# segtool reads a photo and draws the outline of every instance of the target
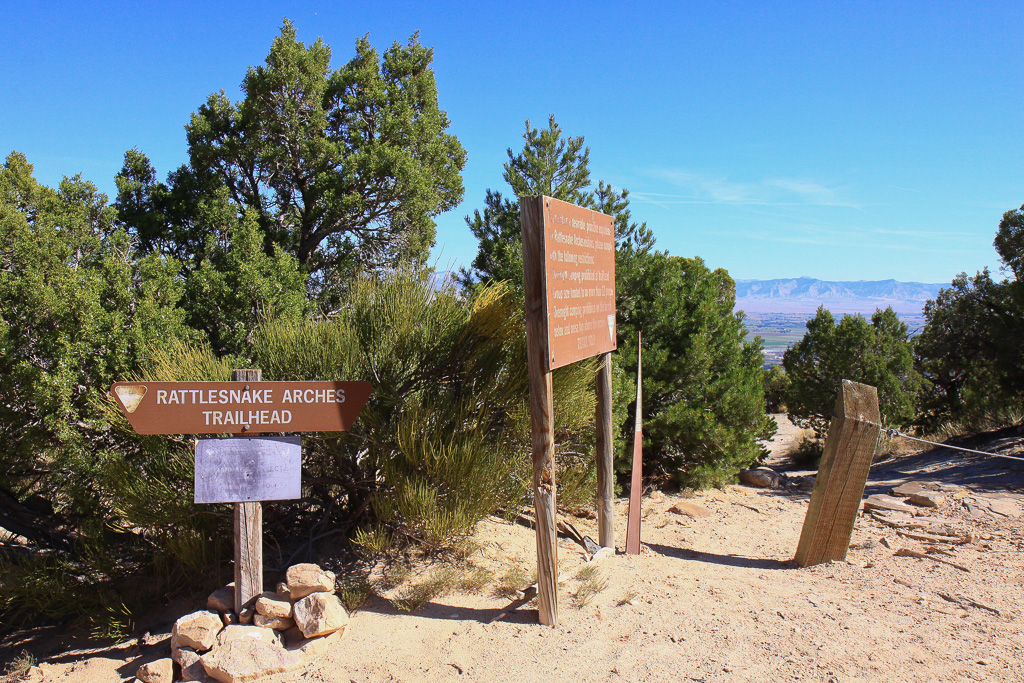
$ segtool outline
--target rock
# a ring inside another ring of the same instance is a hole
[[[238,616],[239,623],[243,625],[248,625],[252,624],[253,617],[255,613],[255,608],[253,603],[243,607]]]
[[[179,618],[175,623],[172,630],[172,648],[174,642],[180,647],[188,647],[200,652],[204,652],[210,649],[215,642],[218,634],[224,627],[218,614],[203,610]]]
[[[306,563],[294,565],[286,571],[286,580],[290,593],[290,599],[297,600],[315,592],[322,592],[333,593],[335,584],[335,573],[322,570],[318,565]]]
[[[240,623],[239,617],[233,612],[220,612],[219,614],[222,622],[224,626]]]
[[[913,493],[909,495],[908,501],[912,504],[928,507],[938,507],[947,500],[947,494],[935,491],[922,490]]]
[[[328,634],[342,628],[348,623],[349,617],[337,596],[329,593],[317,592],[309,595],[296,602],[294,606],[294,617],[296,624],[307,639]]]
[[[739,475],[740,481],[746,485],[761,488],[777,488],[781,481],[781,476],[772,470],[767,468],[758,468],[751,470],[740,470]]]
[[[226,613],[234,611],[235,588],[233,582],[212,592],[207,599],[207,609],[211,611],[222,612]]]
[[[295,643],[287,647],[288,650],[297,654],[307,663],[324,654],[341,639],[344,629],[340,629],[327,635],[308,639],[302,639]]]
[[[710,510],[704,506],[686,501],[680,501],[671,507],[668,511],[693,518],[699,518],[709,516],[712,514]]]
[[[662,492],[658,490],[653,490],[648,497],[652,501],[658,501],[663,500],[664,496]]]
[[[913,515],[915,511],[915,508],[891,496],[880,494],[873,494],[863,501],[863,510],[885,510],[899,512],[904,512]]]
[[[173,659],[179,664],[181,671],[181,680],[187,682],[197,681],[201,683],[208,683],[214,680],[207,673],[201,662],[200,655],[190,648],[181,648],[178,652],[178,656]]]
[[[257,612],[254,616],[253,622],[254,626],[272,629],[278,631],[284,631],[296,625],[293,619],[289,617],[266,616]]]
[[[951,493],[959,491],[961,487],[954,485],[931,481],[924,482],[918,481],[910,481],[902,484],[891,489],[892,495],[900,497],[908,497],[913,494],[925,491]]]
[[[1003,499],[990,500],[989,509],[997,515],[1007,517],[1016,518],[1021,516],[1021,508],[1015,502]]]
[[[304,666],[301,657],[295,653],[286,650],[278,644],[271,644],[258,640],[245,639],[233,641],[217,648],[201,657],[202,665],[211,677],[223,683],[244,683],[274,674],[294,671]]]
[[[281,596],[290,597],[290,592],[287,583],[282,581],[277,583],[276,588],[276,593]]]
[[[272,592],[264,592],[257,599],[255,605],[256,612],[260,615],[267,617],[288,618],[292,617],[292,604],[289,599]]]
[[[173,683],[173,662],[171,658],[163,658],[155,661],[149,662],[140,666],[136,673],[136,678],[143,683]]]
[[[217,636],[217,644],[220,648],[232,642],[242,640],[251,640],[274,644],[279,643],[278,638],[272,629],[257,626],[233,625],[224,628],[222,632]]]

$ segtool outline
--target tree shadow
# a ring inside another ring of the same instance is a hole
[[[357,612],[369,612],[389,616],[408,616],[447,621],[475,621],[486,624],[498,621],[515,624],[539,624],[536,607],[526,607],[533,598],[512,601],[505,607],[488,608],[484,609],[452,606],[430,601],[425,602],[418,608],[410,612],[398,609],[391,601],[379,596],[372,596]]]
[[[725,555],[663,545],[645,543],[651,550],[659,554],[676,559],[744,568],[774,570],[796,569],[797,565],[791,560],[781,560],[770,558],[758,558],[735,555]]]

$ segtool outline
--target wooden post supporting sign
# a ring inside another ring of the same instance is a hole
[[[827,436],[824,450],[795,557],[796,563],[803,567],[846,558],[850,540],[865,487],[880,429],[880,417],[876,388],[843,379]]]
[[[601,365],[597,372],[596,381],[596,408],[595,412],[597,461],[597,506],[599,541],[600,546],[615,548],[615,536],[613,520],[614,481],[613,462],[612,401],[612,380],[611,353],[603,353],[601,357]]]
[[[258,501],[234,502],[233,524],[234,550],[235,611],[237,615],[263,592],[262,514],[262,504]],[[261,369],[234,369],[232,373],[232,381],[253,383],[261,381]]]
[[[630,497],[627,521],[626,553],[635,555],[640,553],[642,478],[642,362],[641,335],[638,331],[638,354],[637,385],[635,415],[635,426],[632,465]]]
[[[598,493],[599,537],[602,545],[615,543],[611,519],[611,397],[610,352],[616,348],[614,259],[615,244],[613,219],[609,216],[548,197],[519,197],[523,247],[525,303],[532,433],[533,489],[537,530],[539,622],[557,626],[556,468],[554,459],[552,370],[588,357],[604,355],[604,362],[597,374],[598,414]]]

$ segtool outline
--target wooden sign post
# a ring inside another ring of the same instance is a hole
[[[876,388],[843,379],[827,436],[825,446],[795,557],[796,563],[803,567],[846,558],[849,545],[880,430],[880,417]]]
[[[615,293],[615,237],[612,217],[548,197],[520,197],[532,434],[533,486],[537,530],[539,621],[545,625],[557,626],[556,468],[554,460],[552,370],[595,355],[605,356],[597,377],[598,473],[599,480],[597,502],[601,545],[614,545],[611,515],[612,481],[610,352],[616,348]]]
[[[368,399],[372,388],[369,382],[262,382],[260,369],[232,370],[232,382],[117,382],[111,388],[111,393],[134,430],[141,434],[235,434],[246,436],[263,433],[319,431],[338,432],[348,430],[357,418]],[[262,511],[260,500],[235,501],[233,521],[234,549],[235,611],[240,614],[263,590]]]
[[[642,469],[642,361],[641,335],[638,332],[638,358],[634,440],[633,451],[630,495],[627,522],[627,531],[625,553],[638,555],[640,551],[641,519]]]
[[[241,615],[243,610],[263,592],[262,513],[262,506],[260,501],[235,502],[233,516],[235,604],[235,613]],[[258,369],[234,369],[232,373],[232,381],[253,383],[261,381],[262,371]]]

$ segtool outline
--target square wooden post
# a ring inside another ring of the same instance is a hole
[[[233,520],[234,550],[235,613],[240,615],[243,608],[252,603],[263,591],[262,518],[262,507],[259,501],[235,503]],[[245,382],[257,382],[261,380],[261,369],[238,370],[232,370],[232,381]]]
[[[827,436],[824,450],[795,557],[796,564],[804,567],[834,560],[845,560],[875,450],[880,429],[880,417],[876,388],[847,380],[843,380]]]
[[[596,503],[598,520],[599,542],[602,547],[615,548],[615,535],[613,519],[614,482],[613,459],[612,398],[612,383],[611,352],[600,355],[601,365],[596,374],[596,448],[597,470],[597,490]]]

